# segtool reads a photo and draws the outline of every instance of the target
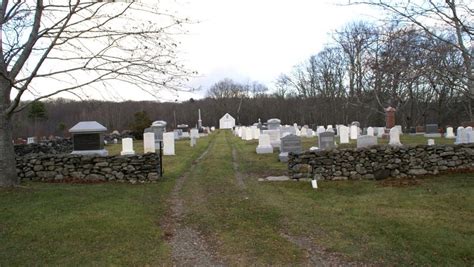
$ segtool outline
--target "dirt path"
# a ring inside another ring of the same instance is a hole
[[[184,201],[181,196],[181,193],[183,186],[188,178],[193,172],[195,169],[197,164],[207,155],[214,145],[214,140],[212,140],[208,147],[193,163],[191,167],[183,176],[179,177],[168,201],[171,208],[166,220],[162,224],[162,228],[172,249],[172,258],[174,266],[223,266],[222,262],[218,258],[216,253],[211,250],[202,237],[196,230],[182,223],[185,210],[184,205]]]
[[[239,169],[238,157],[236,149],[232,146],[232,150],[233,168],[234,172],[236,181],[240,189],[245,190],[246,188],[246,187],[243,176]]]

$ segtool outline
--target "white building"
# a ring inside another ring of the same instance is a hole
[[[222,129],[232,129],[235,125],[235,120],[232,116],[227,113],[219,120],[219,128]]]

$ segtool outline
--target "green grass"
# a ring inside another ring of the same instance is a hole
[[[89,185],[28,183],[17,189],[0,189],[0,266],[25,265],[171,265],[169,248],[163,239],[159,224],[167,209],[166,201],[177,177],[189,168],[192,162],[207,147],[210,138],[201,138],[195,148],[190,148],[188,142],[182,141],[177,142],[176,147],[177,156],[164,156],[165,176],[157,184],[135,185],[111,183]]]
[[[256,182],[259,177],[286,171],[286,164],[279,163],[277,154],[258,155],[254,152],[256,143],[243,141],[235,137],[230,137],[231,142],[238,150],[242,170],[246,175],[246,182],[251,193],[256,199],[252,202],[272,208],[282,219],[273,223],[282,225],[295,236],[311,237],[317,245],[321,245],[331,251],[341,253],[351,260],[357,260],[370,263],[412,265],[472,265],[474,261],[474,225],[474,174],[445,175],[433,178],[419,179],[421,184],[407,187],[383,187],[380,182],[368,181],[319,181],[320,190],[314,191],[308,182]],[[403,136],[402,142],[406,144],[417,144],[424,143],[426,138],[422,136]],[[307,149],[317,143],[316,138],[303,139],[303,147]],[[452,143],[452,140],[442,138],[440,142]]]
[[[383,265],[437,265],[468,266],[474,263],[474,174],[457,174],[421,178],[412,186],[386,186],[392,183],[369,181],[319,181],[319,190],[313,190],[308,182],[258,182],[258,178],[270,175],[283,175],[287,170],[286,164],[278,162],[278,153],[258,155],[254,152],[258,141],[243,141],[226,131],[220,131],[206,138],[198,139],[198,147],[190,148],[187,140],[176,142],[176,156],[164,156],[165,178],[156,184],[136,185],[112,183],[88,185],[28,183],[17,189],[0,189],[0,266],[21,265],[171,265],[170,248],[164,239],[160,224],[168,208],[166,202],[177,178],[190,168],[193,161],[211,144],[209,152],[193,169],[181,192],[187,209],[183,222],[201,231],[209,243],[226,262],[232,265],[305,265],[307,253],[284,238],[282,232],[297,237],[308,237],[314,244],[339,254],[343,259]],[[236,149],[240,171],[244,177],[246,188],[240,188],[235,177],[232,162],[232,148]],[[401,141],[405,144],[426,144],[426,137],[403,135]],[[317,144],[317,138],[303,139],[303,147],[307,149]],[[121,145],[108,145],[109,154],[118,154],[121,149]],[[140,153],[141,143],[135,142],[135,150]],[[454,142],[441,138],[436,143]]]

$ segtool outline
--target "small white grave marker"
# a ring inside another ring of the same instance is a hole
[[[133,139],[131,138],[123,138],[122,141],[122,148],[121,155],[134,155],[135,153],[135,151],[133,149]]]

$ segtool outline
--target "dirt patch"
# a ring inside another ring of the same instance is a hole
[[[173,266],[213,266],[222,265],[221,261],[215,252],[211,250],[203,236],[196,230],[184,224],[183,219],[185,215],[185,210],[184,201],[181,195],[181,191],[185,182],[190,176],[195,169],[197,165],[208,153],[214,145],[213,140],[205,151],[193,162],[191,167],[186,173],[179,177],[168,201],[170,209],[167,213],[164,220],[160,222],[161,227],[164,233],[163,238],[170,244],[172,251]]]

